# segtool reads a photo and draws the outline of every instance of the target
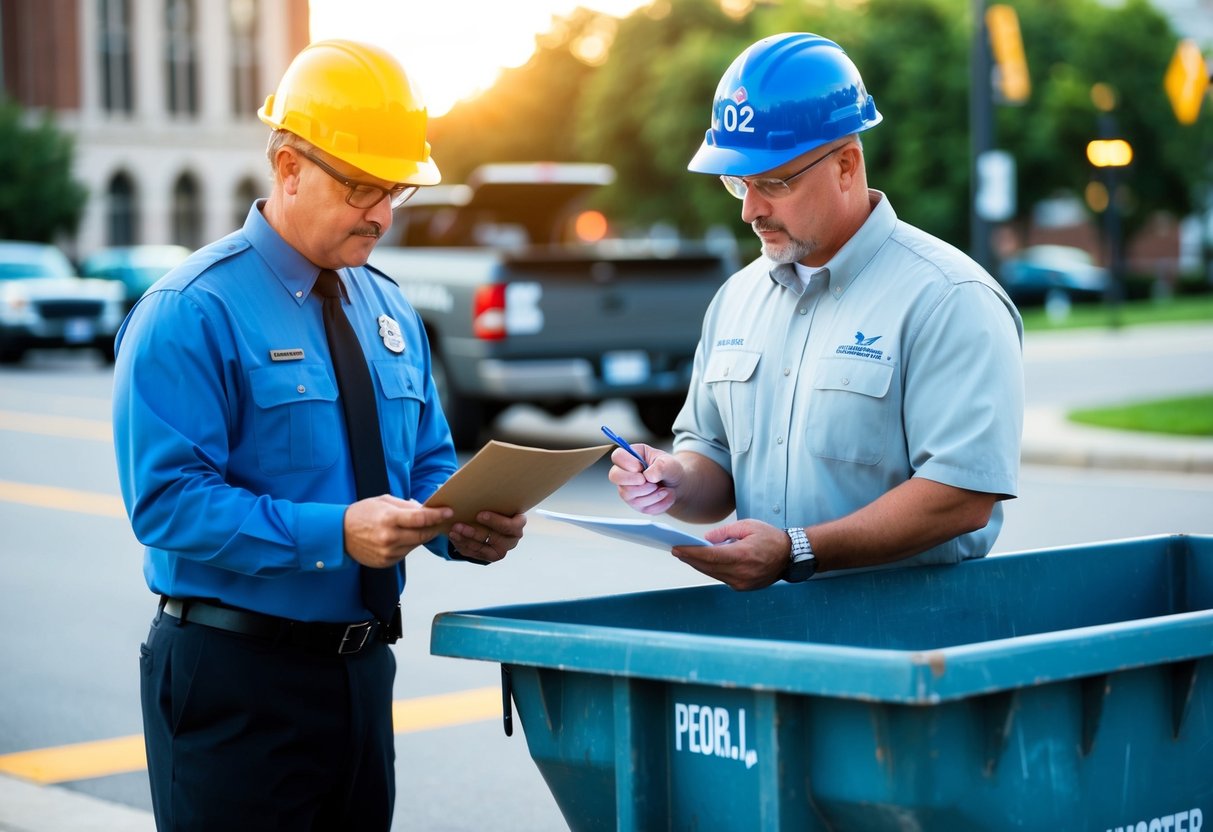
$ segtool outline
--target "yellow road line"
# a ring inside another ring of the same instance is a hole
[[[0,480],[0,501],[17,503],[42,508],[72,511],[109,517],[127,518],[121,498],[112,495],[24,483]]]
[[[128,736],[0,755],[0,773],[47,785],[140,771],[147,769],[143,735]],[[496,687],[483,688],[395,701],[392,709],[395,734],[401,734],[472,723],[501,717],[501,689]]]
[[[0,410],[0,430],[111,442],[113,438],[111,423],[107,421],[71,417]]]

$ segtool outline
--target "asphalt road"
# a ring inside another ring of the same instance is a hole
[[[139,574],[140,553],[121,512],[109,434],[109,370],[89,357],[37,353],[25,366],[0,369],[0,547],[5,576],[0,589],[0,754],[139,735],[137,652],[155,605]],[[434,614],[447,610],[685,586],[704,580],[660,551],[627,546],[535,516],[522,547],[492,569],[451,563],[423,554],[410,560],[404,640],[396,647],[399,663],[395,697],[402,701],[494,688],[500,679],[496,665],[429,656],[427,631]],[[396,828],[418,830],[558,830],[567,828],[528,753],[522,732],[507,740],[497,720],[459,711],[459,699],[439,698],[447,725],[397,735],[399,794]],[[1213,476],[1028,467],[1023,470],[1020,498],[1010,503],[997,553],[1173,532],[1213,533]],[[1213,327],[1185,328],[1028,339],[1028,402],[1089,404],[1213,388]],[[649,439],[626,403],[610,403],[556,420],[522,407],[509,411],[497,422],[495,435],[513,442],[548,446],[598,444],[603,421],[630,439]],[[628,514],[605,479],[605,466],[600,463],[544,504],[560,512]],[[140,808],[149,807],[145,772],[64,780],[70,789]]]

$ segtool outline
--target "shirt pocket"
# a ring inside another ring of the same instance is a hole
[[[385,452],[389,457],[409,467],[413,458],[422,406],[425,400],[424,374],[421,368],[400,360],[386,359],[371,362],[381,390],[380,416]]]
[[[820,362],[810,398],[807,427],[809,451],[817,457],[867,465],[876,465],[884,458],[889,429],[894,413],[894,408],[888,396],[895,366],[869,360],[843,357],[826,358]]]
[[[704,374],[704,380],[713,394],[725,431],[731,454],[740,454],[748,451],[752,441],[757,396],[755,372],[761,356],[759,352],[736,350],[715,351],[709,359]]]
[[[259,465],[265,473],[273,475],[326,468],[334,464],[338,457],[339,444],[345,441],[338,409],[336,385],[326,366],[317,364],[286,364],[255,369],[249,375],[254,405],[254,427]]]

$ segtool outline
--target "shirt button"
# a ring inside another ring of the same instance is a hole
[[[778,503],[773,506],[773,513],[778,514],[781,512],[781,507]]]
[[[321,570],[323,569],[325,565],[324,565],[323,561],[317,561],[315,565],[316,569]]]
[[[807,307],[803,307],[799,309],[799,314],[803,316],[807,314]]]
[[[791,371],[791,369],[790,368],[786,368],[783,370],[783,374],[785,377],[790,375]]]
[[[844,386],[849,385],[849,378],[845,377],[841,378],[841,382]]]
[[[784,440],[782,436],[781,436],[776,439],[777,444],[782,445]]]
[[[301,394],[305,393],[307,388],[303,385],[298,385],[297,388],[297,392]]]
[[[303,292],[301,291],[296,291],[295,295],[297,298],[301,298],[303,296]]]

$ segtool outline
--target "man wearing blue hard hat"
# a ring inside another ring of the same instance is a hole
[[[609,476],[628,505],[649,515],[666,513],[688,522],[719,523],[736,510],[737,520],[706,532],[712,547],[678,547],[673,552],[692,567],[737,589],[758,589],[781,579],[800,582],[821,571],[915,563],[951,563],[986,555],[1002,525],[1001,501],[1016,496],[1023,413],[1022,324],[1016,308],[996,282],[963,252],[899,220],[886,194],[869,189],[860,135],[883,121],[856,68],[839,45],[815,34],[791,33],[768,37],[750,46],[729,67],[715,92],[710,129],[688,169],[717,176],[742,203],[742,216],[762,241],[762,256],[726,281],[707,312],[687,400],[675,423],[673,453],[636,444],[648,467],[617,449]]]

